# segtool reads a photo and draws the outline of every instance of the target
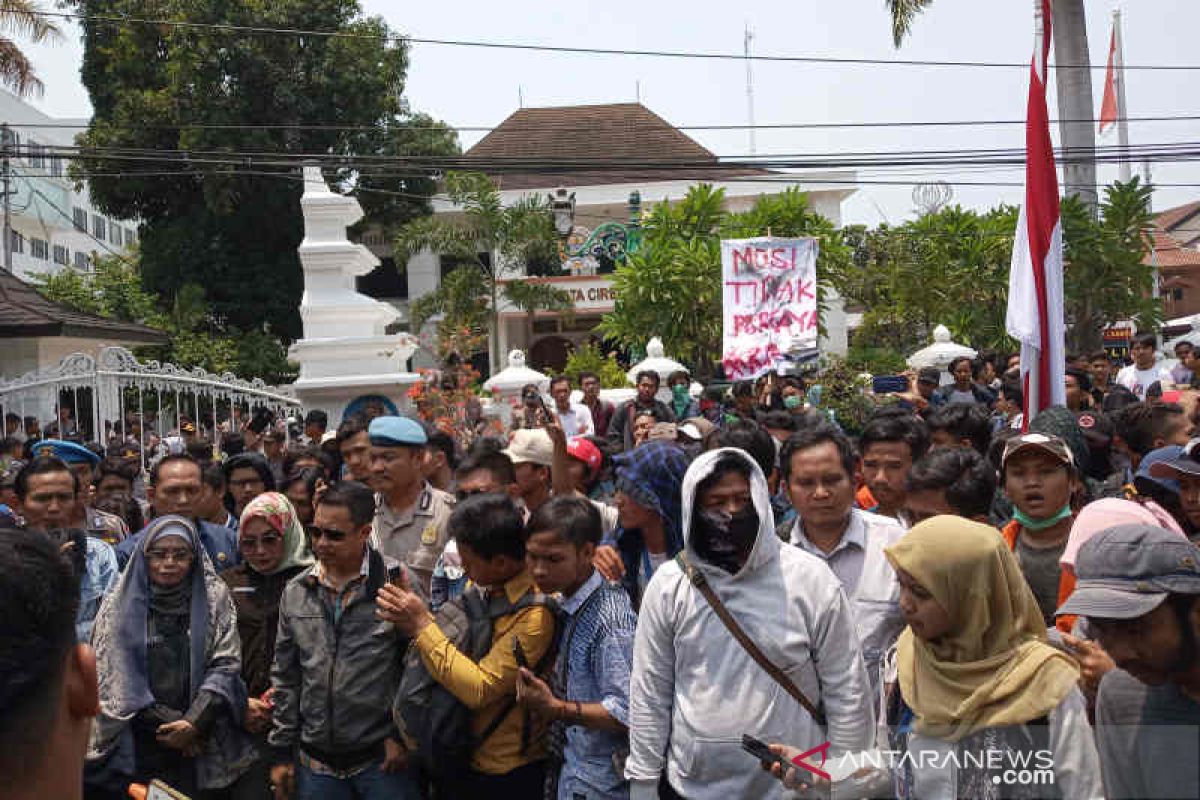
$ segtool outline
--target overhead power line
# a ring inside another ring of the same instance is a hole
[[[876,128],[1023,126],[1028,122],[1023,119],[991,119],[987,120],[931,120],[816,122],[796,123],[728,124],[717,123],[672,126],[679,131],[804,130]],[[259,131],[282,130],[297,131],[368,132],[382,129],[379,124],[360,125],[332,123],[251,123],[235,124],[205,123],[151,124],[144,123],[118,124],[106,121],[101,124],[105,129],[122,130],[186,130]],[[498,126],[406,125],[402,129],[410,131],[452,130],[461,133],[485,133],[496,130]],[[1199,121],[1200,115],[1158,115],[1123,118],[1116,121],[1141,123]],[[10,123],[9,128],[87,130],[90,123]],[[594,124],[569,124],[550,122],[538,128],[555,132],[570,133],[594,132]],[[1050,124],[1098,124],[1096,119],[1066,120],[1051,119]],[[637,136],[636,126],[632,135]]]
[[[430,45],[587,55],[650,57],[663,58],[744,61],[842,65],[1030,69],[1030,62],[943,61],[916,59],[880,59],[847,57],[753,54],[735,53],[621,49],[420,37],[400,35],[384,36],[346,31],[325,31],[281,27],[257,26],[111,15],[37,11],[31,13],[41,16],[80,20],[90,23],[117,25],[137,25],[181,28],[191,30],[261,35],[275,35],[379,41]],[[1200,65],[1161,65],[1125,64],[1124,70],[1176,71],[1200,70]],[[1051,69],[1106,69],[1106,64],[1072,65],[1050,64]]]

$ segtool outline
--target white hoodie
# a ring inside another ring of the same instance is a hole
[[[759,468],[742,450],[726,448],[702,454],[689,468],[682,484],[682,527],[687,555],[693,567],[702,571],[732,616],[769,659],[785,672],[810,700],[822,707],[829,723],[825,730],[743,650],[673,560],[656,570],[643,595],[635,640],[630,692],[630,753],[625,772],[631,783],[631,800],[657,797],[657,782],[665,766],[672,787],[691,800],[781,797],[786,790],[740,747],[743,734],[808,750],[830,741],[831,753],[866,750],[872,746],[874,719],[871,694],[850,604],[838,579],[823,561],[794,547],[784,547],[775,534],[766,482]],[[697,487],[724,453],[745,460],[751,472],[752,500],[760,521],[757,539],[746,564],[734,576],[703,561],[691,547],[690,530]]]

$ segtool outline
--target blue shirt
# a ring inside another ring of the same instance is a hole
[[[566,700],[601,704],[614,719],[628,726],[628,697],[636,620],[627,592],[620,584],[607,582],[595,570],[581,588],[561,603],[561,609],[566,618],[561,640],[558,669],[562,669],[561,659],[566,658]],[[628,784],[613,763],[613,754],[628,747],[626,738],[616,733],[574,725],[565,730],[564,761],[558,788],[558,800],[572,800],[576,796],[625,800],[630,796]]]
[[[75,624],[77,641],[83,643],[90,642],[93,625],[103,599],[117,583],[119,576],[119,571],[117,558],[112,547],[99,539],[90,536],[86,537],[87,549],[85,561],[85,571],[80,580],[80,601]]]

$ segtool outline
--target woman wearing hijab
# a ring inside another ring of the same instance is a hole
[[[313,563],[304,532],[295,509],[286,496],[277,492],[266,492],[249,501],[240,518],[238,532],[242,564],[222,572],[220,576],[230,589],[237,612],[237,627],[242,653],[242,674],[249,696],[244,722],[245,730],[255,734],[264,753],[266,745],[265,736],[271,724],[270,673],[274,657],[280,599],[287,582]],[[268,764],[261,762],[255,768],[253,781],[261,787],[264,795],[269,781]]]
[[[93,635],[100,689],[100,708],[89,743],[88,760],[102,786],[117,787],[158,778],[193,798],[232,786],[256,757],[249,739],[237,731],[247,706],[233,602],[224,583],[217,578],[201,544],[193,521],[170,514],[152,522],[126,568],[116,589],[106,598],[97,618]]]
[[[1045,787],[1012,785],[1012,771],[1053,769],[1054,785],[1064,798],[1103,797],[1098,758],[1088,723],[1084,698],[1076,685],[1080,674],[1072,658],[1047,643],[1042,615],[1011,551],[993,528],[956,517],[938,516],[920,523],[885,551],[900,580],[900,606],[909,627],[900,635],[895,652],[897,686],[888,705],[888,722],[895,727],[899,749],[915,756],[898,760],[897,788],[899,797],[979,799],[1041,796]],[[941,754],[934,760],[925,755],[930,751]]]

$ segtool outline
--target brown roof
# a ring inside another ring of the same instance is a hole
[[[480,169],[493,177],[502,190],[651,182],[675,180],[720,180],[729,178],[771,174],[767,169],[723,166],[717,156],[639,103],[519,109],[465,153],[462,160],[480,162]]]
[[[0,338],[59,336],[112,339],[144,344],[164,344],[168,342],[167,334],[143,325],[123,322],[73,310],[50,301],[40,294],[33,285],[0,268]]]
[[[1200,213],[1200,200],[1169,209],[1155,215],[1155,223],[1165,231],[1170,231],[1188,219]]]

